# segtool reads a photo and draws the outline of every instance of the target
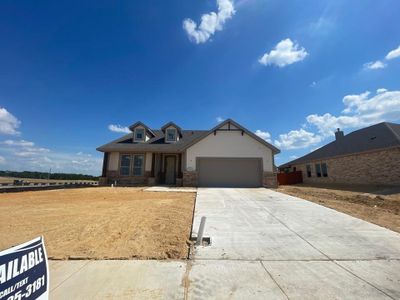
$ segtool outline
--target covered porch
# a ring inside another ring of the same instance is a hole
[[[149,153],[145,156],[148,157],[151,155],[151,164],[149,161],[150,167],[150,173],[148,179],[148,185],[155,185],[162,184],[169,185],[182,186],[182,179],[183,171],[182,159],[183,153]]]

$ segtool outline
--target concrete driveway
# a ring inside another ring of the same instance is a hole
[[[196,235],[201,216],[207,216],[205,235],[211,237],[212,242],[211,246],[198,248],[194,255],[194,261],[189,274],[190,285],[188,291],[189,299],[225,299],[229,298],[244,299],[386,299],[400,299],[400,234],[304,200],[266,189],[198,189],[193,235]]]
[[[138,260],[112,261],[50,261],[50,299],[240,299],[400,299],[400,234],[301,199],[265,189],[228,189],[202,188],[198,190],[193,228],[193,236],[197,234],[198,225],[202,216],[207,216],[205,235],[211,237],[211,246],[197,248],[189,261],[142,261]]]

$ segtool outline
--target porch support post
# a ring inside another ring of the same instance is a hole
[[[182,153],[179,153],[178,156],[178,178],[182,178]]]
[[[154,177],[155,175],[155,153],[152,153],[152,157],[151,172],[151,177]]]

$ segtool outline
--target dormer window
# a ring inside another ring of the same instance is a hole
[[[137,142],[143,142],[145,139],[145,129],[143,128],[136,128],[134,131],[134,140]]]
[[[175,142],[176,140],[177,134],[177,130],[173,128],[171,128],[166,130],[166,141],[169,142]]]

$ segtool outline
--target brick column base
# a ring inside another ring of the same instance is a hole
[[[277,174],[272,172],[264,172],[263,175],[263,186],[269,188],[276,188],[278,187]]]
[[[182,185],[185,187],[197,187],[197,172],[195,171],[185,171],[183,172]]]

